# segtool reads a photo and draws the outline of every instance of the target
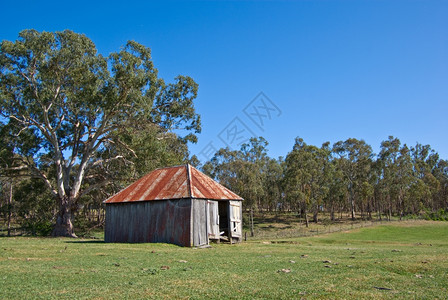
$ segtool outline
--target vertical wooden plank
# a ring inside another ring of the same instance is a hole
[[[190,210],[190,247],[193,247],[194,245],[194,217],[195,219],[194,212],[194,201],[191,197],[190,199],[191,203]]]
[[[228,224],[228,233],[229,231],[228,237],[231,245],[232,243],[233,245],[232,230],[232,209],[230,203],[230,201],[228,201]]]
[[[106,209],[106,217],[105,242],[128,242],[132,243],[151,242],[159,242],[172,243],[183,246],[191,246],[191,228],[190,224],[191,218],[191,199],[182,199],[178,200],[171,200],[149,201],[134,203],[107,204]]]
[[[208,232],[209,238],[214,239],[219,239],[220,235],[219,228],[219,216],[218,201],[207,200],[208,206],[208,220],[207,224],[208,228]]]
[[[193,199],[193,238],[193,246],[199,246],[206,245],[208,240],[207,234],[206,217],[206,200],[200,199]]]
[[[206,239],[206,244],[209,245],[209,241],[210,225],[210,205],[208,200],[204,200],[205,204],[205,210],[204,212],[206,221],[205,223],[205,227],[206,233],[205,231]]]
[[[230,232],[230,236],[237,238],[240,241],[242,237],[242,216],[241,201],[229,201],[229,212]]]

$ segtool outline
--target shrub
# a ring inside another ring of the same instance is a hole
[[[426,211],[424,217],[426,220],[443,221],[448,221],[448,210],[442,209],[437,210],[439,211],[432,212]]]

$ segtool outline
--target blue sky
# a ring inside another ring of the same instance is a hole
[[[170,82],[177,74],[189,75],[199,83],[199,94],[195,105],[202,118],[203,130],[196,145],[189,147],[203,161],[210,155],[210,150],[228,145],[234,148],[250,135],[261,135],[269,141],[269,153],[271,157],[285,156],[292,148],[295,137],[300,136],[309,144],[320,146],[325,141],[336,142],[351,137],[365,140],[377,154],[381,142],[391,134],[412,147],[417,142],[431,145],[444,159],[448,158],[448,1],[246,1],[158,1],[80,1],[69,3],[62,1],[25,1],[17,2],[1,0],[0,39],[15,40],[19,31],[31,28],[48,31],[68,29],[85,34],[94,41],[100,53],[107,54],[117,50],[129,40],[135,40],[151,48],[154,62],[161,77]]]

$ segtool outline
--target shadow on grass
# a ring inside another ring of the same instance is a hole
[[[105,243],[105,241],[103,240],[75,240],[73,241],[65,241],[65,243],[84,244],[94,244]]]

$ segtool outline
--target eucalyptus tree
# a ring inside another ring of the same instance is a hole
[[[318,223],[318,213],[326,208],[327,204],[325,201],[328,197],[329,192],[330,188],[331,176],[334,175],[334,166],[332,163],[332,153],[329,142],[324,142],[320,148],[315,147],[314,152],[314,156],[317,163],[317,170],[318,172],[315,177],[318,187],[314,192],[313,195],[315,202],[313,214],[313,221]]]
[[[381,161],[377,158],[372,162],[371,173],[371,178],[373,185],[372,207],[372,210],[376,211],[378,220],[382,220],[385,205],[386,193],[385,189],[383,185],[384,184],[383,175],[383,169]]]
[[[416,146],[411,148],[410,151],[412,159],[414,176],[417,178],[418,183],[413,187],[414,191],[418,191],[417,194],[421,196],[419,199],[421,208],[425,208],[434,211],[436,208],[436,203],[434,202],[434,198],[439,193],[441,186],[439,180],[435,177],[433,173],[437,173],[437,166],[439,161],[440,161],[438,153],[431,149],[430,145],[423,145],[417,142]]]
[[[330,217],[331,221],[335,221],[336,217],[335,216],[337,210],[341,215],[344,208],[344,204],[346,199],[348,185],[344,176],[341,170],[338,166],[339,160],[331,160],[328,170],[328,180],[327,184],[329,189],[326,199],[326,207],[330,213]]]
[[[174,129],[184,129],[187,135],[181,138],[185,141],[196,141],[195,133],[200,132],[200,116],[195,112],[193,101],[197,95],[198,86],[191,77],[178,76],[173,83],[167,84],[159,77],[151,59],[150,49],[134,41],[129,41],[121,50],[106,57],[98,53],[94,43],[85,36],[68,30],[60,32],[40,32],[33,30],[23,30],[15,42],[3,41],[0,46],[0,96],[1,122],[12,127],[15,151],[19,154],[27,150],[25,155],[20,155],[20,164],[28,169],[29,175],[41,179],[53,197],[57,200],[58,211],[53,236],[75,236],[72,220],[73,213],[78,209],[78,200],[90,191],[109,182],[106,178],[84,188],[83,181],[96,167],[108,165],[118,161],[132,163],[131,159],[138,155],[123,136],[133,128],[153,127],[152,132],[157,140],[169,139]],[[139,157],[141,161],[147,158]]]
[[[283,191],[282,187],[283,173],[283,166],[282,166],[284,162],[282,157],[278,158],[279,159],[268,158],[266,163],[265,170],[265,174],[263,177],[264,180],[263,185],[265,191],[264,196],[264,200],[263,204],[270,210],[274,210],[283,209]]]
[[[326,183],[327,179],[328,169],[326,165],[330,152],[324,148],[319,148],[305,143],[302,138],[297,137],[292,151],[286,156],[285,163],[285,169],[284,180],[285,192],[289,200],[297,205],[303,212],[307,228],[309,224],[308,213],[311,209],[313,212],[314,221],[318,221],[317,216],[319,211],[328,192],[328,186]]]
[[[254,210],[260,206],[266,194],[265,189],[266,163],[268,162],[267,149],[268,142],[262,137],[251,137],[247,143],[242,144],[240,150],[232,150],[228,148],[222,148],[217,151],[210,161],[203,166],[202,170],[211,177],[216,179],[222,184],[226,186],[244,198],[243,206],[247,209],[248,207],[250,214],[251,236],[254,236]]]
[[[261,200],[262,202],[265,195],[264,185],[268,160],[267,151],[268,142],[262,137],[254,138],[253,136],[249,141],[241,146],[241,159],[244,163],[242,166],[243,178],[245,177],[243,190],[242,193],[248,195],[250,199],[252,208],[258,207],[261,208]]]
[[[389,136],[388,140],[381,142],[381,149],[378,158],[383,170],[382,177],[386,194],[389,199],[388,207],[389,217],[390,219],[392,212],[394,206],[401,219],[406,209],[408,197],[409,186],[413,183],[413,168],[409,149],[405,143],[402,147],[400,140],[391,136]]]
[[[336,142],[333,146],[333,152],[336,156],[337,161],[341,171],[347,181],[347,187],[349,194],[349,202],[352,220],[356,220],[356,211],[357,205],[356,200],[359,198],[361,189],[364,182],[368,182],[368,177],[371,167],[373,155],[371,146],[367,144],[364,140],[358,140],[354,138],[350,138],[345,141]]]
[[[222,148],[217,151],[212,158],[203,165],[202,170],[203,172],[212,178],[219,181],[221,184],[238,193],[239,189],[238,181],[238,177],[240,154],[238,150],[232,150],[226,146],[226,148]]]
[[[436,196],[438,208],[440,209],[444,208],[447,212],[448,210],[448,161],[440,159],[437,164],[437,167],[433,170],[434,177],[438,180],[440,184],[440,188],[438,193]]]

